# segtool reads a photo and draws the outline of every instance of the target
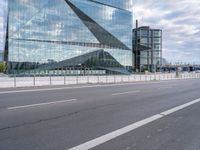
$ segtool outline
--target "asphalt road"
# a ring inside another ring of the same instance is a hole
[[[183,109],[174,112],[168,115],[161,114],[162,112],[198,99],[200,98],[200,79],[194,79],[192,80],[186,80],[160,81],[110,85],[102,85],[70,86],[35,88],[5,89],[0,89],[0,150],[66,150],[74,147],[78,150],[78,146],[87,142],[97,139],[92,147],[95,150],[178,150],[200,150],[200,121],[199,117],[200,111],[200,103],[198,102]],[[123,128],[150,117],[160,113],[155,121],[148,122],[124,134],[121,132]],[[120,131],[120,135],[109,139],[103,143],[106,137],[101,137],[113,132],[114,135],[116,131]],[[98,136],[102,138],[98,142]]]

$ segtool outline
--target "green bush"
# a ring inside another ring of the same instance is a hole
[[[4,62],[0,62],[0,72],[3,72],[4,71],[6,66]]]

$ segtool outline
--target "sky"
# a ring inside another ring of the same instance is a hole
[[[0,51],[4,49],[4,45],[5,41],[4,43],[5,38],[4,40],[5,34],[5,10],[7,9],[5,9],[7,5],[6,5],[5,1],[7,0],[0,0]]]
[[[4,24],[3,15],[3,8],[2,10],[3,6],[3,1],[1,0],[0,3],[0,49],[2,49],[3,45],[3,22]]]
[[[190,63],[196,63],[200,64],[200,0],[134,0],[133,12],[134,14],[134,20],[137,19],[139,20],[139,26],[149,26],[153,28],[158,28],[163,30],[163,57],[167,59],[169,63],[170,62],[177,63],[175,62]]]
[[[200,64],[200,0],[141,0],[133,0],[133,20],[138,19],[140,26],[149,26],[152,28],[158,28],[163,30],[163,57],[167,59],[167,61],[173,63],[177,62],[188,63],[196,63]],[[5,2],[7,0],[0,0],[0,50],[2,50],[4,46],[4,38],[5,32],[4,28],[5,28],[4,24],[5,20],[5,11],[4,9],[6,5]],[[135,20],[134,23],[135,26]]]

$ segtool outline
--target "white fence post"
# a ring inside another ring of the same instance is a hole
[[[99,82],[100,78],[99,80],[99,75],[97,75],[97,82],[99,85],[100,80]]]
[[[16,87],[17,86],[16,81],[16,73],[14,76],[14,87]]]
[[[76,84],[78,84],[78,75],[76,75]]]
[[[108,82],[108,76],[106,74],[106,85]]]
[[[87,75],[87,82],[89,85],[89,75]]]
[[[49,77],[50,83],[50,85],[51,87],[52,83],[51,73]]]
[[[34,73],[33,80],[33,85],[35,88],[36,83],[35,85],[35,75]]]
[[[66,85],[66,73],[64,76],[64,85]]]

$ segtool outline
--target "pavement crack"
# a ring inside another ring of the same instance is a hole
[[[90,108],[84,109],[77,111],[69,113],[68,113],[61,115],[53,117],[41,119],[36,121],[28,122],[26,122],[19,124],[11,126],[4,127],[0,128],[0,131],[4,131],[5,130],[17,128],[25,126],[37,124],[45,122],[59,119],[71,116],[76,115],[80,113],[87,112],[89,111],[98,109],[107,107],[112,106],[117,104],[106,104],[108,105],[103,105],[97,106]]]

